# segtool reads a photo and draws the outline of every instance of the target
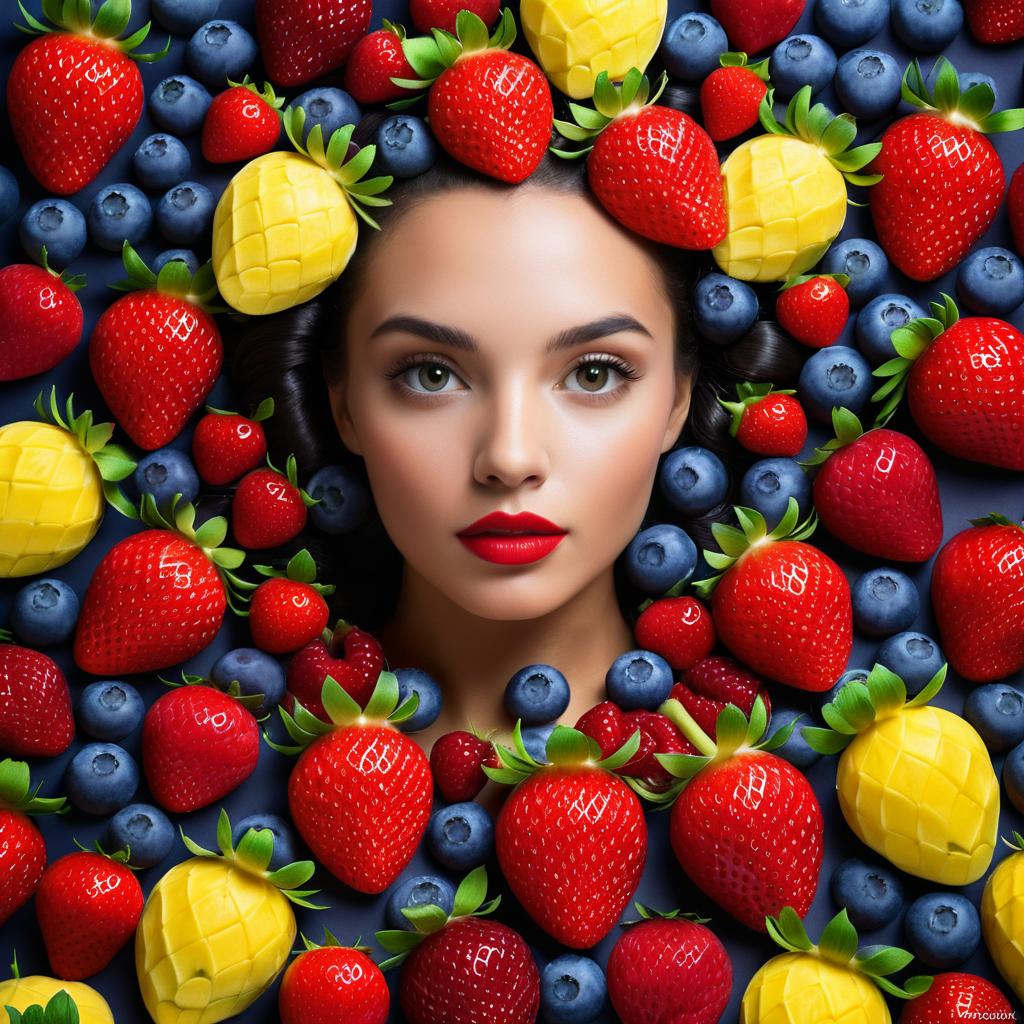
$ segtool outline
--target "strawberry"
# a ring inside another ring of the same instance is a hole
[[[237,543],[245,549],[261,549],[277,547],[296,537],[307,524],[307,507],[318,503],[297,482],[297,466],[295,456],[289,454],[284,475],[267,459],[268,469],[253,469],[243,477],[239,483],[232,501],[232,530]]]
[[[874,370],[874,375],[889,378],[872,396],[873,401],[886,400],[875,420],[879,426],[888,421],[906,391],[915,424],[930,441],[950,455],[1013,470],[1024,470],[1024,404],[1019,400],[1024,382],[1024,336],[1005,320],[988,317],[961,318],[953,300],[943,292],[942,303],[931,302],[932,317],[915,319],[891,334],[898,356]]]
[[[292,86],[306,83],[340,67],[369,26],[372,12],[372,0],[256,0],[256,24],[261,53],[269,78],[280,85]]]
[[[282,708],[278,709],[295,746],[282,746],[269,741],[279,752],[301,754],[289,777],[288,796],[292,820],[318,862],[348,886],[362,893],[379,893],[390,886],[411,860],[426,830],[432,806],[433,784],[428,759],[417,743],[395,726],[413,713],[419,701],[414,695],[398,707],[398,679],[392,672],[381,673],[373,694],[363,710],[333,678],[325,680],[321,698],[329,721],[318,720],[297,702],[292,715]]]
[[[434,905],[424,905],[402,910],[417,929],[413,932],[402,930],[376,932],[379,945],[395,954],[381,966],[385,968],[404,962],[399,981],[400,1008],[409,1024],[535,1024],[540,1002],[540,977],[530,948],[518,933],[502,923],[484,918],[500,903],[500,896],[484,904],[487,887],[486,870],[482,865],[469,873],[457,887],[451,915]]]
[[[965,1024],[968,1020],[1013,1021],[1015,1014],[1009,1002],[996,986],[984,978],[966,973],[949,972],[937,974],[926,992],[907,1002],[899,1019],[899,1024]]]
[[[460,11],[456,21],[456,34],[446,32],[432,41],[421,38],[403,41],[403,52],[419,79],[397,79],[395,83],[407,89],[428,89],[429,126],[440,145],[455,159],[486,175],[511,183],[519,183],[534,171],[544,156],[550,139],[553,114],[551,90],[544,72],[530,59],[508,50],[517,35],[511,11],[506,8],[494,34],[488,37],[488,28],[473,11]]]
[[[779,42],[789,34],[800,18],[807,0],[711,0],[711,13],[722,25],[733,48],[751,54],[755,54]]]
[[[82,307],[75,294],[86,283],[83,276],[67,277],[50,269],[47,261],[46,248],[41,249],[42,267],[31,264],[14,264],[0,269],[0,381],[17,380],[53,369],[78,346],[82,336],[84,317]]]
[[[207,110],[202,129],[202,155],[209,163],[226,163],[246,161],[266,153],[275,147],[281,135],[281,109],[285,100],[277,95],[268,82],[261,92],[248,76],[240,83],[228,81],[230,88],[214,97]]]
[[[934,96],[927,86],[916,58],[908,67],[903,79],[903,96],[922,111],[901,118],[887,128],[882,137],[882,149],[867,170],[884,175],[871,191],[870,206],[878,238],[889,259],[911,279],[929,281],[954,268],[991,225],[1002,200],[1006,180],[1000,157],[984,133],[1010,131],[1024,126],[1024,109],[991,113],[994,97],[988,86],[974,87],[961,97],[956,70],[945,57],[939,57]]]
[[[732,402],[719,399],[720,404],[731,414],[730,433],[747,451],[763,455],[794,456],[799,453],[807,439],[808,429],[806,416],[800,403],[792,397],[796,393],[792,390],[773,390],[773,385],[742,382],[736,385],[738,401]]]
[[[42,23],[21,8],[28,25],[21,30],[38,37],[20,52],[8,76],[6,100],[16,140],[29,170],[47,191],[60,195],[76,193],[95,179],[132,133],[140,118],[144,97],[143,82],[135,61],[154,62],[169,53],[170,39],[159,53],[142,54],[135,51],[148,35],[149,24],[123,41],[118,39],[131,19],[131,3],[124,0],[106,0],[93,19],[89,5],[48,3],[44,5],[45,17],[52,25]]]
[[[1015,246],[1019,254],[1024,255],[1024,163],[1022,163],[1013,174],[1007,196],[1007,204],[1008,216]]]
[[[716,640],[713,620],[706,606],[690,595],[660,599],[647,603],[641,612],[634,626],[634,636],[638,647],[659,654],[676,670],[685,670],[709,654]]]
[[[613,947],[607,962],[607,983],[610,1002],[623,1024],[651,1024],[656,1021],[685,1019],[686,1024],[718,1024],[728,1004],[732,982],[732,964],[724,945],[702,920],[680,915],[677,910],[662,915],[636,903],[642,921],[632,922]],[[685,1018],[679,1018],[681,1008],[685,1008]]]
[[[992,514],[972,521],[973,526],[958,533],[944,545],[934,563],[931,580],[931,598],[945,654],[954,670],[972,682],[987,682],[1004,678],[1024,667],[1024,529],[1004,516]]]
[[[325,943],[319,946],[302,936],[305,949],[288,965],[279,988],[278,1005],[281,1024],[334,1024],[339,1020],[352,1024],[386,1024],[390,1007],[390,994],[383,973],[370,957],[370,947],[360,946],[344,947],[329,930],[325,928]]]
[[[579,142],[594,139],[592,145],[572,152],[557,150],[564,156],[587,157],[588,182],[605,210],[627,228],[656,241],[690,250],[710,249],[725,237],[727,227],[720,166],[713,141],[699,124],[684,113],[655,103],[667,83],[667,75],[661,75],[653,98],[648,99],[650,87],[647,78],[634,68],[627,74],[621,86],[612,85],[606,72],[601,72],[595,81],[594,104],[597,111],[572,103],[568,104],[578,123],[555,120],[555,127],[568,139]]]
[[[383,19],[382,28],[367,34],[356,43],[345,66],[344,79],[344,89],[360,104],[379,104],[402,98],[406,95],[406,90],[390,81],[394,77],[413,80],[415,72],[405,56],[401,43],[406,37],[406,30],[402,25]]]
[[[726,52],[719,59],[721,66],[710,73],[701,85],[699,94],[704,126],[710,137],[716,142],[731,139],[758,124],[760,103],[768,91],[768,58],[749,65],[746,53]]]
[[[500,15],[500,0],[422,0],[410,0],[410,15],[417,30],[428,36],[435,27],[452,33],[456,31],[457,13],[462,9],[467,9],[476,15],[489,27],[493,25]]]
[[[764,681],[730,658],[717,656],[705,658],[686,671],[679,682],[673,686],[670,696],[679,701],[704,732],[714,739],[718,715],[725,706],[731,703],[749,716],[756,698],[760,696],[769,717],[771,713],[771,700]]]
[[[304,548],[291,558],[283,571],[267,566],[255,566],[256,570],[268,578],[254,589],[248,613],[251,632],[255,646],[268,653],[281,654],[296,651],[322,634],[327,624],[330,611],[324,598],[334,592],[334,586],[316,583],[316,565],[308,550]]]
[[[137,446],[151,451],[173,441],[212,389],[222,365],[223,350],[219,328],[203,306],[216,292],[211,263],[203,266],[193,279],[183,261],[170,261],[155,276],[126,241],[122,255],[128,279],[115,287],[129,292],[102,313],[89,342],[90,367],[101,393],[120,426]]]
[[[202,677],[183,674],[183,684],[167,683],[174,688],[158,697],[147,711],[142,728],[142,761],[147,783],[155,801],[171,813],[185,813],[210,805],[232,792],[253,773],[258,762],[260,731],[251,710],[260,706],[261,695],[240,696],[238,683],[234,681],[226,693]]]
[[[442,735],[432,745],[429,757],[433,779],[439,793],[446,803],[467,802],[473,800],[488,781],[482,769],[484,765],[493,768],[501,767],[492,742],[469,731],[457,730]]]
[[[972,33],[980,43],[993,44],[1014,42],[1024,38],[1024,4],[1019,0],[965,0],[964,6],[968,24]]]
[[[36,913],[52,970],[56,977],[68,980],[83,980],[103,970],[134,934],[143,909],[144,897],[140,884],[127,864],[128,852],[123,850],[106,856],[97,844],[97,853],[83,849],[60,858],[47,868],[40,882],[35,899]]]
[[[850,311],[849,297],[845,289],[850,282],[847,274],[815,274],[798,276],[785,282],[776,301],[776,318],[780,326],[796,340],[813,348],[827,347],[837,341],[846,326]]]
[[[43,875],[46,862],[46,846],[40,831],[30,819],[30,815],[59,812],[65,804],[65,798],[37,798],[39,787],[31,788],[29,768],[27,763],[6,759],[0,762],[0,925],[4,924],[35,892]]]
[[[813,503],[819,518],[829,532],[858,551],[889,561],[927,561],[942,543],[943,525],[938,483],[932,463],[918,444],[910,436],[881,427],[865,433],[857,416],[845,408],[833,409],[832,418],[836,436],[820,448],[806,464],[820,466],[813,484]]]
[[[0,629],[0,752],[26,757],[54,757],[66,751],[76,735],[69,688],[64,674],[56,662],[41,652],[12,643],[10,632]]]
[[[228,571],[241,565],[243,552],[218,546],[226,534],[227,522],[221,517],[210,519],[194,530],[195,508],[175,502],[170,511],[174,526],[157,508],[150,494],[143,497],[141,519],[152,528],[133,534],[113,546],[102,558],[89,583],[78,620],[74,642],[74,659],[79,668],[94,675],[115,676],[159,670],[184,662],[206,648],[219,631],[227,607],[235,605],[234,587],[240,582]]]
[[[197,422],[192,441],[193,460],[199,475],[206,484],[221,485],[231,483],[243,474],[257,467],[267,456],[267,443],[262,421],[268,419],[274,412],[274,398],[268,398],[261,402],[251,417],[207,406],[207,413]]]

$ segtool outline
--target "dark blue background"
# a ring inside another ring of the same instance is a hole
[[[667,815],[651,813],[650,858],[636,898],[651,906],[702,911],[727,945],[734,967],[734,992],[723,1022],[735,1023],[744,987],[755,970],[777,950],[767,937],[744,930],[691,886],[674,860],[667,841]],[[951,460],[929,448],[939,470],[947,538],[966,527],[968,518],[997,510],[1017,519],[1024,513],[1024,489],[1020,475]],[[348,892],[322,869],[314,878],[330,911],[298,911],[299,928],[317,940],[325,924],[347,942],[383,927],[383,899]],[[827,885],[833,868],[848,856],[873,856],[856,841],[840,816],[834,790],[834,761],[824,758],[809,774],[826,816],[826,855],[818,895],[807,921],[813,938],[835,911]],[[3,422],[34,417],[31,402],[40,388],[56,384],[60,394],[74,390],[77,409],[94,408],[98,420],[108,418],[90,376],[84,344],[46,377],[0,386],[0,414]],[[1021,104],[1022,45],[981,48],[965,31],[947,53],[960,70],[983,70],[997,77],[1000,108]],[[292,762],[264,746],[256,772],[224,802],[233,820],[258,810],[286,814],[286,780]],[[146,1020],[136,981],[131,943],[104,972],[89,981],[107,997],[120,1023]],[[86,312],[86,339],[99,314],[115,297],[105,286],[123,277],[119,259],[90,245],[73,268],[88,275],[89,287],[80,295]],[[0,930],[0,963],[16,948],[24,974],[49,972],[31,901]],[[105,552],[134,527],[110,510],[98,535],[82,554],[55,573],[83,594],[93,571]],[[39,820],[52,860],[74,849],[72,838],[88,843],[104,834],[106,822],[73,811],[63,818]],[[72,199],[84,212],[100,185],[133,180],[129,161],[137,145],[157,127],[145,113],[134,134],[98,180]],[[524,918],[505,889],[500,918],[523,929],[542,964],[561,951]],[[1,129],[3,161],[17,173],[23,187],[22,211],[45,194],[23,169],[5,117]],[[244,625],[229,623],[213,645],[186,667],[204,674],[222,651],[248,642]],[[32,764],[34,779],[45,779],[45,794],[60,792],[63,769],[85,740],[81,736],[62,757]],[[885,290],[908,293],[923,303],[953,288],[953,275],[920,287],[894,271]],[[175,38],[170,56],[154,66],[141,65],[147,88],[182,68],[185,39]],[[188,834],[204,845],[212,846],[216,807],[178,818]],[[5,83],[11,64],[26,39],[5,21],[0,27],[0,80]],[[213,168],[203,162],[193,137],[193,175],[219,194],[234,169]],[[1024,159],[1024,135],[992,137],[1009,175]],[[839,559],[852,580],[873,563],[818,537],[817,541]],[[276,1021],[276,987],[238,1020],[250,1024]],[[969,686],[952,676],[935,703],[961,713]],[[23,261],[15,219],[0,228],[3,263]],[[915,628],[930,632],[935,627],[927,604],[930,563],[911,571],[922,592],[924,610]],[[373,28],[385,17],[410,24],[406,5],[400,0],[386,0],[375,7]],[[868,211],[850,207],[843,237],[872,235]],[[223,0],[221,16],[237,18],[253,30],[252,0]],[[74,667],[68,650],[49,651],[66,671],[75,697],[89,679]],[[988,976],[1006,989],[983,947],[962,969]],[[903,66],[913,55],[886,31],[867,44],[892,52]],[[188,856],[180,844],[166,863],[140,874],[146,892],[172,864]],[[1011,244],[1004,209],[980,244]],[[863,942],[901,944],[900,922],[863,937]],[[859,637],[850,666],[870,666],[876,644]],[[0,584],[0,624],[6,621],[12,595],[25,580]],[[774,687],[775,703],[813,710],[797,693]],[[1004,801],[1001,834],[1024,827],[1024,820]],[[235,407],[223,378],[209,400],[218,407]],[[906,877],[907,901],[939,887]],[[440,870],[425,851],[411,863],[408,873]],[[152,676],[135,681],[149,703],[162,688]],[[141,250],[147,260],[164,248],[155,232]],[[603,965],[619,929],[593,951]],[[876,139],[883,125],[863,125],[860,142]],[[147,2],[137,0],[133,28],[145,21]],[[672,0],[669,19],[696,4]],[[159,29],[143,49],[159,49],[165,36]],[[814,32],[809,8],[797,28]],[[492,893],[501,885],[498,870],[491,866]],[[220,511],[217,497],[205,499],[205,510]],[[1024,329],[1024,313],[1020,309],[1009,319]],[[965,890],[977,902],[983,881]],[[124,743],[138,757],[137,734]],[[771,314],[771,291],[765,290],[766,313]],[[843,341],[852,344],[852,317]],[[834,105],[831,88],[821,98]],[[29,10],[38,15],[38,2],[29,2]],[[14,3],[4,3],[6,14],[15,11]],[[176,443],[187,446],[189,430]],[[149,799],[143,786],[135,799]],[[390,973],[393,993],[398,972]],[[904,416],[896,424],[909,428]]]

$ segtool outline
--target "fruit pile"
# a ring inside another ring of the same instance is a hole
[[[25,0],[4,68],[12,142],[0,187],[0,545],[0,954],[14,961],[0,998],[11,1022],[210,1024],[218,1020],[440,1024],[655,1024],[942,1024],[1015,1018],[1024,995],[1024,147],[1024,109],[1003,109],[998,92],[1019,94],[1024,1],[711,0],[709,12],[669,12],[665,0],[524,0],[516,12],[490,0],[417,0],[376,11],[359,0]],[[549,150],[584,164],[593,195],[626,229],[713,262],[690,296],[695,326],[726,361],[769,319],[805,353],[788,380],[744,380],[717,398],[727,451],[688,444],[662,458],[656,488],[670,514],[639,532],[622,555],[623,576],[639,597],[632,619],[635,646],[608,666],[605,700],[563,723],[573,682],[552,664],[526,664],[504,686],[507,738],[466,728],[416,742],[441,714],[442,685],[418,667],[393,668],[372,632],[333,616],[318,549],[361,525],[371,498],[341,464],[304,478],[295,455],[275,445],[273,399],[235,412],[221,331],[233,312],[258,318],[312,300],[340,277],[395,180],[427,172],[440,152],[509,185],[526,180]]]

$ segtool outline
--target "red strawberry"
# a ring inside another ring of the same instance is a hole
[[[805,8],[806,0],[711,0],[711,13],[721,23],[733,48],[751,54],[757,53],[785,38],[796,24]]]
[[[60,811],[65,802],[64,798],[40,798],[36,796],[39,786],[31,789],[29,768],[26,763],[6,759],[0,762],[0,927],[35,893],[43,874],[46,862],[46,847],[42,835],[29,816]]]
[[[76,981],[88,978],[104,969],[133,936],[142,913],[144,898],[141,886],[126,862],[128,854],[124,851],[109,855],[82,850],[62,857],[47,868],[39,885],[35,900],[36,912],[52,971],[56,977]]]
[[[410,0],[410,15],[417,30],[428,36],[435,27],[455,34],[457,14],[460,10],[467,9],[476,15],[489,27],[493,25],[500,15],[500,0],[422,0]]]
[[[232,530],[237,543],[245,549],[260,549],[277,547],[296,537],[307,524],[307,507],[316,503],[297,483],[297,465],[294,455],[289,455],[284,475],[268,460],[268,469],[256,469],[246,474],[238,484],[232,503]]]
[[[796,277],[785,283],[776,301],[776,317],[780,326],[796,340],[813,348],[827,347],[837,341],[846,326],[850,311],[849,297],[845,289],[849,282],[849,276],[845,274],[816,274]]]
[[[1024,163],[1022,163],[1012,176],[1007,196],[1007,204],[1008,216],[1015,246],[1019,254],[1024,255]]]
[[[710,73],[701,85],[699,96],[705,129],[713,140],[721,141],[733,138],[759,123],[759,107],[768,90],[768,59],[749,65],[746,53],[726,52],[719,57],[721,66]]]
[[[864,433],[859,419],[845,407],[832,412],[836,437],[820,448],[807,464],[820,466],[813,484],[813,506],[828,532],[859,551],[885,560],[927,561],[942,543],[943,527],[939,490],[934,468],[922,448],[907,435],[881,427]]]
[[[764,455],[794,456],[799,453],[807,439],[808,429],[806,416],[800,403],[791,396],[796,393],[791,390],[773,390],[773,385],[742,382],[736,385],[738,401],[733,402],[718,400],[731,415],[730,433],[747,451]]]
[[[980,43],[993,44],[1014,42],[1024,38],[1024,4],[1019,0],[965,0],[964,5],[968,23],[972,33]]]
[[[797,524],[799,512],[796,500],[790,497],[788,510],[774,530],[768,532],[763,516],[755,510],[736,508],[741,530],[715,523],[711,530],[724,553],[705,551],[705,558],[711,566],[724,571],[718,576],[697,583],[695,589],[704,597],[712,594],[712,612],[719,638],[733,654],[756,671],[772,679],[800,689],[821,692],[830,688],[845,668],[852,648],[852,610],[849,584],[838,565],[818,548],[804,542],[814,528],[813,519]]]
[[[17,380],[51,370],[75,349],[81,340],[83,327],[83,310],[75,293],[85,285],[84,277],[67,277],[49,269],[44,246],[41,251],[42,267],[31,264],[14,264],[0,269],[0,381]]]
[[[726,236],[727,226],[719,159],[711,138],[691,117],[677,110],[654,104],[668,80],[663,73],[653,99],[648,102],[649,80],[634,68],[628,73],[621,87],[612,85],[605,71],[596,78],[594,98],[596,112],[578,108],[588,123],[605,123],[600,127],[583,127],[559,120],[554,123],[564,137],[578,142],[595,138],[590,148],[573,151],[580,156],[587,154],[588,182],[605,210],[626,227],[650,239],[686,249],[700,250],[712,248]]]
[[[189,504],[172,509],[176,530],[158,511],[150,495],[143,496],[142,519],[153,528],[132,535],[114,545],[101,560],[90,581],[76,628],[73,658],[80,669],[96,675],[115,676],[159,670],[182,663],[206,648],[220,629],[235,580],[227,570],[239,567],[244,557],[242,552],[218,546],[226,534],[226,521],[219,517],[206,521],[200,528],[193,530],[194,508]]]
[[[369,946],[343,947],[330,930],[326,930],[325,945],[316,945],[302,935],[305,948],[288,966],[280,985],[278,1003],[281,1024],[336,1024],[339,1020],[351,1024],[386,1024],[390,1007],[390,995],[384,975],[369,955]]]
[[[281,135],[281,119],[280,110],[285,100],[277,95],[268,82],[261,92],[247,75],[241,84],[229,81],[230,88],[214,97],[207,110],[202,129],[202,155],[209,163],[226,163],[246,161],[267,153],[275,147]]]
[[[990,113],[994,97],[977,95],[961,104],[957,72],[946,58],[939,57],[934,97],[924,81],[918,61],[914,60],[904,75],[904,95],[924,112],[904,116],[888,127],[882,137],[882,150],[867,170],[884,177],[871,189],[870,206],[879,240],[889,259],[910,278],[920,281],[933,280],[955,267],[991,224],[1002,201],[1006,177],[998,154],[984,133],[1012,130],[1024,126],[1024,109]]]
[[[892,340],[898,356],[874,370],[875,375],[890,378],[872,395],[874,401],[886,400],[875,421],[886,423],[906,391],[911,414],[922,433],[943,451],[958,457],[1014,470],[1024,469],[1024,403],[1019,399],[1024,385],[1024,335],[1004,320],[988,317],[961,318],[953,300],[943,292],[943,303],[931,303],[932,317],[914,320],[893,332]]]
[[[123,256],[129,279],[120,287],[131,292],[112,304],[98,320],[89,343],[90,368],[102,395],[120,425],[136,445],[149,451],[163,446],[175,439],[212,389],[222,365],[223,349],[219,329],[211,316],[198,303],[208,301],[215,291],[212,267],[209,263],[192,278],[182,261],[171,261],[155,276],[126,241]]]
[[[732,964],[724,945],[702,921],[688,919],[674,911],[668,914],[657,914],[636,903],[643,921],[633,922],[617,941],[608,958],[607,969],[608,996],[622,1024],[653,1024],[660,1021],[685,1020],[686,1024],[718,1024],[728,1004],[732,982]],[[679,1017],[684,1008],[686,1017]]]
[[[484,765],[493,768],[501,767],[493,743],[469,731],[457,730],[442,735],[432,745],[429,759],[434,782],[445,803],[472,801],[488,781],[482,769]]]
[[[131,5],[127,1],[93,20],[88,10],[82,18],[82,5],[67,5],[62,14],[60,5],[47,3],[44,16],[56,27],[51,28],[24,12],[29,34],[41,36],[21,50],[8,77],[6,100],[14,133],[29,170],[47,191],[61,195],[73,194],[93,181],[132,133],[142,113],[144,94],[142,78],[134,61],[152,62],[168,54],[170,39],[160,53],[142,54],[133,52],[144,41],[149,26],[125,40],[117,40],[131,19]]]
[[[0,629],[0,752],[23,757],[54,757],[64,752],[75,738],[75,727],[69,688],[64,674],[56,662],[41,652],[11,643],[11,633]]]
[[[406,37],[406,31],[403,26],[384,19],[382,28],[367,34],[356,43],[345,66],[344,89],[360,104],[379,104],[402,98],[407,95],[406,90],[390,81],[392,77],[414,80],[416,74],[406,58],[401,43]]]
[[[929,990],[907,1002],[899,1019],[899,1024],[964,1024],[969,1021],[1013,1021],[1015,1014],[1009,1002],[996,986],[986,979],[973,974],[948,972],[935,975]]]
[[[411,908],[405,914],[416,923],[416,931],[382,931],[375,934],[380,945],[395,954],[384,966],[404,962],[399,981],[399,996],[402,1013],[409,1024],[535,1024],[540,1002],[540,976],[530,948],[519,934],[502,923],[479,916],[491,912],[500,902],[500,896],[484,904],[488,880],[483,865],[470,872],[457,887],[451,916],[430,905]]]
[[[714,739],[718,715],[726,705],[731,703],[749,717],[756,699],[759,695],[770,718],[771,702],[764,681],[730,658],[713,656],[704,659],[685,672],[681,680],[673,686],[670,696],[679,702],[707,735]]]
[[[945,654],[954,670],[973,682],[987,682],[1004,678],[1024,667],[1024,528],[1003,516],[994,514],[972,521],[973,526],[957,534],[945,544],[934,562],[931,581],[931,598]]]
[[[207,406],[207,412],[196,425],[192,441],[192,452],[198,475],[208,484],[221,485],[230,483],[246,472],[257,467],[267,456],[267,444],[262,422],[274,413],[274,398],[269,398],[261,402],[252,416],[248,418],[241,415]]]
[[[288,753],[303,750],[289,778],[288,794],[292,820],[317,860],[345,884],[362,893],[382,893],[410,862],[427,828],[433,800],[433,783],[428,759],[416,742],[390,722],[398,701],[398,682],[393,673],[382,671],[373,695],[363,710],[332,678],[325,681],[321,698],[330,721],[320,721],[296,703],[294,717],[282,709],[281,714],[297,747],[276,747]],[[407,701],[398,710],[399,719],[410,714]]]
[[[340,66],[369,27],[372,11],[372,0],[256,0],[256,20],[260,49],[269,78],[281,85],[290,86],[306,83]]]
[[[267,566],[255,566],[256,570],[269,578],[257,586],[253,594],[248,614],[253,641],[258,648],[271,654],[281,654],[296,651],[322,634],[327,625],[329,610],[324,598],[334,592],[334,586],[316,583],[316,564],[307,549],[302,549],[290,559],[285,570],[277,570]]]
[[[553,103],[547,77],[533,61],[508,49],[516,37],[515,23],[507,7],[492,37],[478,16],[467,9],[457,21],[458,36],[447,33],[449,48],[443,53],[423,38],[403,42],[404,54],[420,79],[409,81],[406,88],[429,88],[428,103],[429,124],[438,142],[453,158],[482,173],[509,183],[519,183],[534,171],[546,153],[551,134]]]
[[[709,654],[714,645],[716,638],[712,617],[704,604],[689,595],[659,599],[646,605],[635,623],[634,634],[638,647],[659,654],[676,670],[685,670]]]

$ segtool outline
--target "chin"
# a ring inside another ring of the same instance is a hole
[[[457,587],[444,586],[438,587],[453,602],[471,614],[483,619],[498,621],[522,621],[540,619],[556,611],[572,600],[575,592],[567,592],[563,587],[552,587],[550,576],[534,571],[522,571],[473,586],[463,579]]]

